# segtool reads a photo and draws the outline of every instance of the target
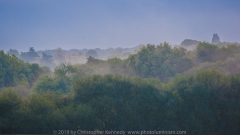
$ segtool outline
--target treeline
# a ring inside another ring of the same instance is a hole
[[[236,44],[230,44],[226,46],[221,47],[214,44],[204,42],[200,42],[194,51],[189,51],[184,48],[180,46],[172,47],[166,42],[156,46],[149,44],[142,48],[138,53],[130,55],[128,58],[123,60],[119,58],[110,58],[107,60],[103,60],[97,59],[91,56],[87,58],[86,64],[75,65],[67,64],[66,59],[63,53],[60,48],[57,54],[58,62],[62,60],[62,62],[66,64],[60,64],[57,68],[70,65],[74,68],[73,73],[80,72],[86,76],[94,74],[118,74],[132,77],[137,76],[145,78],[155,78],[159,79],[163,82],[167,82],[171,79],[180,74],[192,74],[202,70],[213,69],[225,74],[226,75],[238,73],[240,70],[239,60],[240,50],[240,46]],[[30,48],[30,51],[26,53],[22,53],[22,55],[26,55],[30,58],[35,58],[32,56],[37,54],[33,48]]]
[[[202,70],[206,70],[213,69],[218,71],[226,75],[234,74],[240,72],[239,58],[240,52],[240,46],[235,44],[231,44],[227,46],[220,47],[216,45],[204,42],[200,42],[195,51],[189,51],[184,48],[180,46],[172,47],[167,43],[164,43],[156,46],[149,44],[141,49],[138,53],[131,55],[126,59],[122,60],[118,58],[113,58],[106,60],[101,60],[89,57],[86,64],[77,67],[91,67],[94,74],[120,74],[125,76],[134,77],[138,76],[145,78],[156,78],[163,82],[167,82],[173,78],[177,75],[186,74],[193,74]]]
[[[218,71],[226,75],[230,75],[232,74],[239,73],[240,71],[240,46],[239,46],[235,44],[231,44],[226,47],[225,46],[221,47],[219,47],[216,45],[204,43],[200,43],[197,47],[196,51],[191,53],[196,57],[195,59],[196,63],[194,67],[184,72],[184,74],[192,74],[200,71],[203,70],[213,69]]]
[[[220,47],[216,45],[204,42],[200,42],[197,47],[195,51],[188,51],[184,48],[180,47],[176,47],[172,48],[168,43],[164,43],[156,46],[150,44],[143,48],[137,54],[131,55],[125,61],[127,69],[133,72],[137,75],[146,78],[157,78],[164,82],[168,82],[170,78],[174,78],[176,75],[187,74],[193,74],[200,71],[205,70],[213,69],[218,71],[227,75],[238,73],[240,72],[240,57],[239,59],[240,53],[240,46],[235,44],[231,44],[227,46]]]
[[[222,133],[235,134],[240,132],[240,74],[229,76],[222,75],[216,71],[208,71],[200,72],[195,75],[187,76],[180,76],[174,79],[167,84],[162,83],[156,79],[129,78],[116,75],[96,75],[76,80],[72,85],[72,93],[61,95],[63,94],[48,92],[42,92],[28,96],[27,98],[23,98],[11,90],[2,91],[0,95],[0,106],[1,110],[0,119],[0,128],[1,133],[51,133],[55,130],[124,130],[184,130],[191,134],[202,134],[207,133],[218,134]]]
[[[23,95],[25,95],[25,96],[29,93],[30,89],[33,85],[38,79],[41,75],[47,74],[50,72],[51,72],[49,68],[45,67],[41,67],[37,64],[30,64],[23,61],[19,59],[14,55],[11,56],[6,54],[2,51],[0,51],[0,91],[5,88],[11,87]]]
[[[23,60],[30,63],[36,63],[42,66],[47,66],[53,69],[58,66],[62,63],[81,64],[86,63],[87,58],[91,56],[98,59],[102,59],[107,60],[105,59],[117,57],[122,59],[126,59],[130,54],[134,54],[138,52],[142,47],[144,45],[140,45],[132,48],[110,48],[103,50],[99,48],[93,49],[86,49],[78,50],[80,49],[63,50],[60,48],[55,49],[51,50],[39,51],[35,51],[33,47],[29,47],[29,51],[19,53],[18,50],[14,49],[10,49],[7,53],[10,55],[14,55]]]
[[[202,70],[206,70],[213,69],[225,74],[226,75],[234,74],[240,72],[239,58],[240,52],[240,46],[233,44],[226,46],[220,47],[216,45],[204,42],[200,42],[195,51],[189,51],[182,47],[171,47],[168,43],[164,43],[156,46],[149,44],[141,49],[138,53],[131,55],[126,59],[122,60],[118,58],[113,58],[106,60],[101,60],[89,57],[86,64],[74,66],[84,72],[89,72],[89,69],[93,70],[90,75],[95,74],[118,74],[131,77],[135,77],[137,76],[145,78],[156,78],[163,82],[167,82],[173,78],[177,75],[186,74],[193,74]],[[86,68],[88,71],[85,71]]]
[[[213,44],[203,42],[198,45],[196,51],[188,51],[181,47],[176,47],[172,48],[168,43],[164,43],[157,46],[149,44],[141,49],[138,53],[131,55],[126,59],[113,58],[106,60],[102,60],[89,57],[86,64],[74,65],[64,63],[57,67],[52,73],[48,67],[41,67],[37,64],[30,64],[18,59],[15,55],[10,56],[2,51],[0,53],[0,133],[51,133],[55,130],[127,130],[176,130],[186,131],[190,134],[218,134],[222,133],[235,134],[240,132],[240,74],[239,57],[240,47],[236,45],[229,45],[226,47],[219,47]]]

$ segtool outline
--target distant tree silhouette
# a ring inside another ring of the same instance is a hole
[[[219,43],[220,41],[220,39],[218,35],[217,34],[213,34],[212,43]]]
[[[39,57],[39,56],[35,51],[33,47],[30,47],[29,52],[21,52],[21,58],[26,61],[30,62],[34,60],[34,58]]]
[[[14,49],[10,49],[7,53],[10,55],[14,55],[18,57],[20,57],[20,55],[18,51],[19,50]]]
[[[87,51],[86,56],[86,57],[90,57],[90,56],[95,58],[99,57],[98,56],[96,51],[91,49],[92,50]]]

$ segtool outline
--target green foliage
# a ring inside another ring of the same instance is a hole
[[[42,72],[41,73],[41,68],[36,64],[32,64],[26,63],[21,60],[20,60],[15,56],[10,56],[6,54],[5,55],[3,51],[0,51],[0,88],[7,87],[13,87],[26,82],[30,84],[31,85],[36,81]]]
[[[50,133],[54,130],[58,129],[79,130],[129,130],[186,130],[188,134],[235,134],[240,132],[240,111],[239,107],[240,103],[240,74],[228,76],[223,75],[216,71],[212,70],[200,72],[194,75],[186,76],[178,76],[171,80],[168,84],[164,84],[156,79],[128,78],[117,75],[95,75],[87,77],[83,77],[76,80],[72,85],[72,93],[66,94],[61,94],[54,92],[43,91],[31,95],[27,98],[21,98],[18,94],[11,90],[7,89],[0,93],[0,105],[1,109],[0,116],[0,129],[1,133],[39,133],[43,134]],[[56,78],[42,77],[40,81],[44,80],[43,87],[55,89],[54,83]]]
[[[150,85],[140,78],[132,80],[129,78],[124,78],[120,76],[107,75],[105,76],[96,75],[94,76],[80,79],[73,84],[74,97],[74,101],[76,104],[81,103],[87,104],[93,108],[96,108],[96,114],[101,121],[103,125],[103,129],[116,130],[120,127],[125,130],[136,129],[152,129],[157,128],[160,123],[159,119],[155,118],[162,118],[166,117],[167,110],[160,110],[161,107],[164,108],[164,93],[161,93],[157,88]],[[136,124],[140,122],[142,124]]]
[[[0,86],[1,90],[0,95],[0,134],[33,133],[50,134],[56,129],[101,131],[108,130],[116,131],[117,130],[166,130],[172,131],[185,130],[189,134],[236,134],[240,132],[240,92],[239,55],[240,47],[235,45],[230,45],[221,48],[215,45],[203,42],[199,44],[196,51],[189,52],[183,48],[179,47],[172,47],[166,43],[156,46],[149,44],[137,53],[124,60],[117,58],[113,58],[106,60],[101,60],[89,57],[87,63],[79,65],[62,64],[54,69],[54,75],[51,76],[49,68],[43,67],[39,67],[39,65],[26,63],[20,60],[14,55],[10,56],[1,51],[0,54]],[[31,86],[34,92],[27,96],[26,91],[31,90]],[[32,47],[29,52],[35,52]],[[48,76],[42,76],[44,74]]]
[[[239,132],[239,128],[234,125],[239,125],[239,122],[235,121],[230,122],[227,118],[234,118],[239,120],[239,115],[237,115],[240,109],[235,108],[239,103],[239,99],[237,100],[240,94],[236,87],[240,86],[235,86],[237,81],[239,84],[239,75],[229,76],[224,76],[218,72],[213,70],[204,71],[200,72],[193,76],[179,78],[179,79],[175,78],[173,82],[172,89],[177,89],[179,94],[182,98],[185,103],[190,105],[186,106],[191,108],[195,105],[195,109],[199,110],[193,114],[196,114],[195,119],[200,116],[199,121],[193,122],[196,123],[203,122],[199,125],[198,130],[207,131],[209,132],[213,130],[220,133],[224,132],[228,132],[233,134]],[[189,95],[193,92],[197,94]],[[232,116],[228,115],[231,111]],[[193,89],[190,92],[189,89]],[[195,130],[197,134],[197,129],[195,129]],[[232,125],[233,127],[228,126]],[[200,113],[202,114],[197,114]]]
[[[76,80],[76,79],[84,77],[93,75],[95,72],[94,67],[93,67],[89,65],[76,65],[72,68],[74,68],[74,70],[71,75],[68,76],[72,77],[72,80]]]
[[[44,76],[40,78],[36,83],[33,88],[33,91],[38,92],[45,92],[49,91],[53,92],[57,92],[57,91],[62,93],[66,93],[70,92],[70,79],[66,77],[63,77],[53,78],[46,76]]]
[[[39,92],[45,92],[49,91],[54,92],[59,92],[65,94],[70,92],[70,88],[71,82],[79,78],[82,78],[90,75],[93,74],[93,70],[90,66],[86,65],[73,65],[67,64],[69,65],[63,64],[59,65],[61,66],[56,67],[54,71],[55,77],[46,76],[42,76],[35,84],[33,87],[33,91],[38,93]]]
[[[115,58],[111,58],[106,61],[106,62],[109,66],[109,74],[117,74],[127,76],[132,76],[132,74],[128,71],[126,66],[125,61],[124,61],[119,58],[113,57]]]
[[[66,76],[67,73],[70,73],[74,71],[74,69],[72,65],[68,64],[69,65],[63,64],[61,64],[61,65],[55,68],[54,71],[55,75],[60,76],[58,77],[62,77]]]
[[[227,58],[225,61],[208,62],[201,63],[195,67],[192,68],[184,72],[183,74],[186,75],[194,74],[201,71],[208,70],[215,70],[224,74],[227,75],[235,74],[240,72],[240,54],[236,54],[232,57]]]
[[[232,57],[240,51],[240,46],[238,46],[234,44],[229,45],[226,47],[221,47],[221,48],[214,44],[210,44],[205,42],[200,42],[196,49],[196,54],[198,58],[199,61],[200,59],[200,62],[215,62],[219,60],[223,61],[227,59],[228,57]]]
[[[83,75],[86,76],[87,76],[95,74],[99,74],[103,75],[108,74],[118,74],[126,76],[133,76],[134,74],[135,73],[130,73],[127,68],[126,65],[125,61],[122,60],[118,58],[114,57],[115,58],[110,58],[107,60],[102,60],[96,59],[92,57],[89,57],[87,63],[84,65],[80,65],[79,67],[83,70],[87,72]],[[86,70],[86,67],[90,69]],[[92,72],[89,72],[90,71]]]
[[[79,104],[75,106],[72,105],[66,106],[61,109],[62,114],[67,118],[66,121],[66,122],[63,127],[63,128],[68,129],[76,130],[83,129],[88,130],[99,129],[101,128],[101,124],[99,119],[98,118],[95,114],[93,109],[90,107],[86,105],[82,104]]]
[[[16,129],[18,129],[21,123],[20,124],[19,117],[19,109],[21,106],[22,100],[21,98],[17,93],[10,89],[9,89],[2,91],[0,94],[0,109],[1,107],[0,116],[0,133],[12,133],[16,132]]]
[[[205,42],[201,43],[203,42],[199,43],[199,44],[196,49],[197,54],[198,58],[203,62],[207,62],[206,61],[210,62],[213,61],[217,61],[214,59],[214,55],[216,55],[218,47],[217,45],[211,44]]]
[[[160,46],[156,46],[149,44],[136,54],[134,55],[129,56],[127,60],[127,67],[132,71],[137,72],[140,76],[145,77],[150,77],[159,78],[160,80],[165,82],[169,80],[169,78],[174,77],[177,73],[181,73],[189,69],[193,66],[193,64],[192,60],[186,57],[185,58],[186,50],[187,49],[182,48],[178,48],[176,47],[172,49],[169,44],[165,43],[163,44],[158,45]]]

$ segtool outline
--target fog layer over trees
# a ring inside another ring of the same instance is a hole
[[[8,53],[0,52],[0,133],[5,134],[9,134],[16,133],[21,134],[25,133],[52,134],[54,130],[63,130],[102,131],[106,130],[117,131],[144,130],[148,131],[152,130],[163,131],[185,131],[189,134],[236,134],[240,132],[240,50],[240,46],[236,44],[219,45],[214,43],[200,42],[197,44],[194,50],[186,50],[183,45],[172,47],[167,42],[157,45],[149,44],[139,47],[139,50],[129,52],[125,58],[106,55],[104,56],[100,53],[102,50],[97,49],[81,51],[77,50],[71,50],[68,55],[60,48],[53,51],[38,52],[31,48],[26,52],[20,54],[17,50],[11,49]],[[119,56],[125,55],[124,49],[117,48],[112,50],[118,52]],[[75,62],[70,63],[65,59],[70,59]]]

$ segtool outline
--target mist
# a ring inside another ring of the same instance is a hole
[[[232,0],[207,0],[195,1],[183,0],[179,1],[167,0],[93,0],[89,1],[85,0],[43,0],[39,1],[27,0],[0,0],[0,7],[0,134],[111,134],[176,134],[240,134],[240,43],[240,7],[240,1]]]

